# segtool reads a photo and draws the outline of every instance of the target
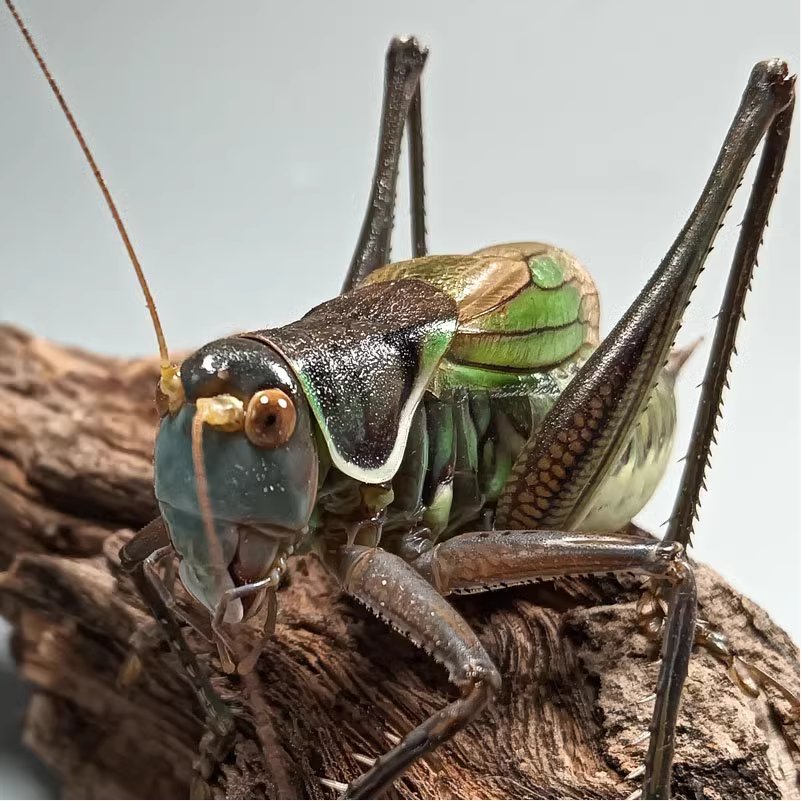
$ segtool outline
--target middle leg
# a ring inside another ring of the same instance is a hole
[[[408,123],[411,203],[412,247],[414,257],[426,256],[422,120],[420,79],[428,53],[413,39],[392,39],[386,55],[384,92],[378,150],[368,205],[357,245],[343,285],[343,291],[350,290],[373,271],[389,261],[399,163],[404,129]]]
[[[352,545],[343,547],[338,553],[333,568],[346,592],[358,600],[409,640],[422,648],[447,669],[451,681],[460,691],[460,697],[432,715],[409,733],[392,749],[377,759],[367,771],[348,786],[345,792],[345,798],[375,798],[413,763],[449,739],[478,715],[492,699],[500,686],[500,676],[478,638],[469,625],[435,588],[400,557],[380,548]]]
[[[664,631],[655,705],[651,726],[644,797],[670,797],[668,792],[651,793],[648,780],[652,775],[659,786],[669,787],[679,702],[690,659],[697,616],[697,592],[693,570],[680,543],[591,533],[535,530],[468,532],[441,543],[411,563],[442,595],[476,592],[560,577],[593,573],[631,573],[651,576],[667,582],[671,588]]]

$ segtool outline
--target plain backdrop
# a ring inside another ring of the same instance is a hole
[[[592,270],[601,291],[603,332],[608,331],[660,260],[698,197],[755,61],[779,55],[799,69],[797,0],[746,2],[400,2],[131,2],[18,0],[23,13],[70,102],[118,201],[150,280],[172,348],[188,348],[233,331],[286,323],[337,292],[358,234],[373,168],[385,48],[392,34],[414,33],[432,49],[423,84],[430,243],[433,252],[466,252],[491,243],[520,239],[548,240],[573,252]],[[81,154],[21,38],[6,13],[0,15],[0,271],[0,317],[57,340],[115,354],[155,353],[154,337],[127,259]],[[695,553],[765,608],[795,636],[799,637],[799,150],[796,130],[755,278],[695,537]],[[742,193],[716,243],[678,341],[711,334],[746,192]],[[707,350],[701,349],[680,380],[680,428],[676,462],[684,451]],[[639,521],[655,531],[668,516],[681,467],[677,463]],[[408,256],[406,184],[402,182],[394,258]],[[46,793],[44,786],[0,783],[0,791]],[[7,751],[3,762],[22,776],[21,763]]]

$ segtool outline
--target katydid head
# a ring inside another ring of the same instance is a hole
[[[308,408],[282,359],[269,346],[238,339],[210,344],[185,361],[185,377],[170,359],[156,307],[140,264],[120,214],[89,147],[56,82],[11,0],[4,0],[25,41],[47,81],[89,165],[118,230],[144,296],[157,339],[160,357],[160,375],[156,401],[163,418],[156,449],[156,492],[176,550],[182,555],[181,576],[186,586],[202,603],[214,609],[227,588],[271,578],[276,586],[288,555],[308,521],[316,492],[317,461]],[[229,609],[232,618],[242,618],[243,608],[239,599]],[[206,462],[203,446],[212,457]]]
[[[278,585],[288,557],[306,530],[316,500],[318,457],[311,415],[305,396],[283,358],[266,343],[238,337],[211,342],[186,359],[180,368],[183,402],[178,410],[161,403],[162,417],[155,448],[155,492],[174,546],[182,558],[180,570],[184,585],[202,603],[213,611],[227,589],[268,579],[272,588]],[[226,619],[232,622],[241,618],[245,610],[238,600],[229,606]]]

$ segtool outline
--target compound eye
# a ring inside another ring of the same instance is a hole
[[[245,418],[245,434],[254,445],[265,448],[274,448],[285,444],[293,434],[296,423],[296,410],[292,399],[280,389],[267,389],[255,393],[249,401]]]

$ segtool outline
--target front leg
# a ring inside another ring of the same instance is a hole
[[[480,713],[491,700],[500,687],[500,675],[475,634],[455,609],[419,574],[399,557],[382,549],[353,545],[341,549],[336,572],[345,591],[365,605],[374,613],[445,666],[451,680],[461,690],[461,697],[433,715],[403,738],[395,747],[379,758],[369,770],[348,786],[344,798],[374,798],[413,763],[449,739]]]
[[[230,751],[235,730],[235,721],[232,713],[216,693],[205,671],[186,641],[180,624],[176,618],[177,606],[168,588],[164,585],[157,568],[159,560],[174,554],[163,519],[159,517],[146,526],[121,549],[120,556],[122,569],[130,574],[140,594],[164,633],[171,648],[180,660],[198,700],[205,714],[207,729],[200,741],[195,766],[196,771],[205,779],[209,778],[215,769]]]

